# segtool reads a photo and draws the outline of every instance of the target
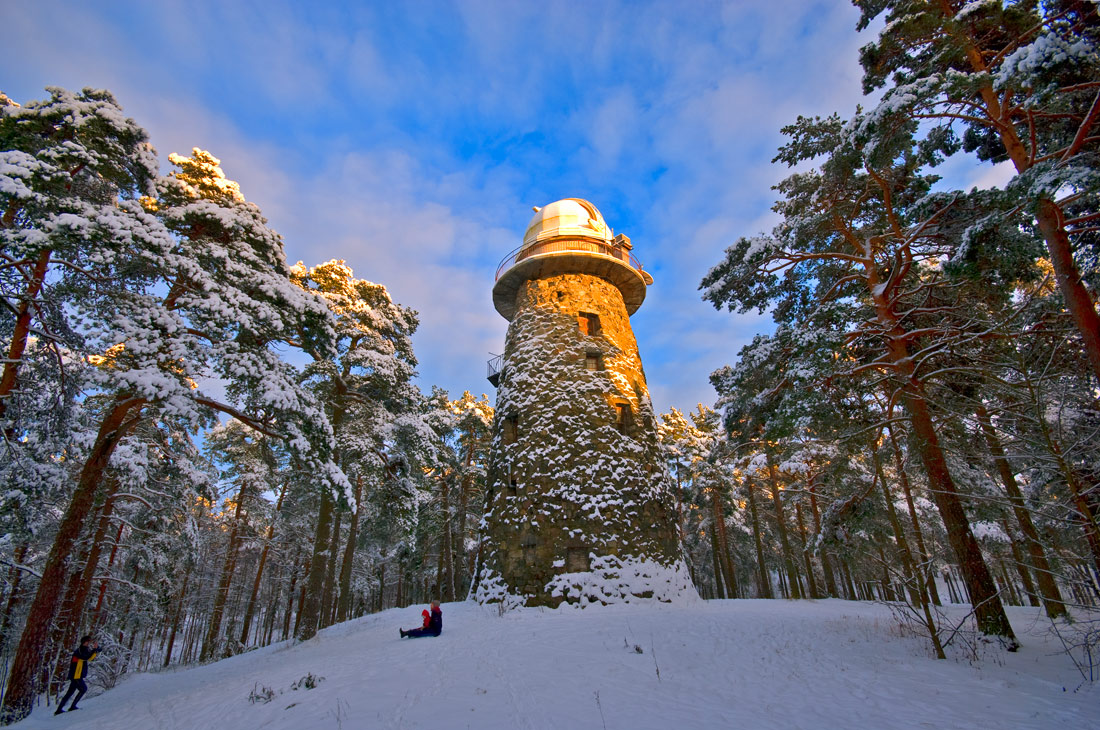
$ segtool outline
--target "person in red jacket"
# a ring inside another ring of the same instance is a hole
[[[424,625],[420,628],[409,630],[400,629],[400,634],[402,638],[407,637],[440,636],[442,629],[442,615],[439,600],[433,600],[431,604],[431,610],[430,614],[425,610],[422,614],[424,617]]]
[[[56,715],[65,712],[64,705],[76,691],[76,696],[71,705],[69,711],[79,710],[77,704],[87,690],[85,679],[87,672],[87,662],[94,660],[97,655],[98,643],[94,641],[91,636],[84,636],[79,647],[74,651],[68,676],[70,684],[66,693],[60,702],[54,714]]]

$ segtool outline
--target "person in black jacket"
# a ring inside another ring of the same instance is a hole
[[[69,711],[78,710],[77,704],[87,691],[87,686],[85,679],[87,672],[87,662],[94,660],[97,655],[98,645],[91,636],[84,636],[79,647],[74,651],[69,670],[69,676],[70,684],[66,693],[60,702],[54,714],[61,714],[65,704],[76,691],[76,696],[71,705]]]
[[[429,620],[426,626],[408,631],[401,629],[400,634],[402,638],[406,637],[410,637],[414,638],[418,637],[431,636],[437,637],[441,634],[442,628],[442,615],[439,600],[433,600],[431,604],[431,612]]]

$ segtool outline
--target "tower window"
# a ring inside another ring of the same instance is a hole
[[[529,563],[535,562],[538,544],[537,538],[533,535],[529,534],[523,538],[521,545],[523,550],[524,560]]]
[[[617,413],[616,418],[616,426],[619,432],[623,434],[628,434],[632,428],[633,424],[633,414],[630,404],[624,402],[616,404]]]
[[[593,313],[581,312],[578,315],[578,322],[581,333],[585,335],[596,336],[602,333],[599,316]]]
[[[566,557],[566,571],[571,573],[574,572],[587,572],[590,568],[590,563],[588,551],[585,547],[568,547]]]
[[[518,493],[518,485],[517,480],[511,479],[509,483],[509,494],[512,496],[516,496]]]
[[[502,433],[504,444],[510,444],[516,442],[518,435],[518,416],[514,415],[510,415],[504,418]]]
[[[601,354],[597,352],[588,352],[586,355],[585,365],[587,370],[592,371],[599,371],[604,369],[603,360]]]

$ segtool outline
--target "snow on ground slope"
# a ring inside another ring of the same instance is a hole
[[[43,706],[17,728],[125,729],[230,729],[470,728],[512,730],[526,728],[586,728],[611,730],[649,728],[876,728],[1100,728],[1100,686],[1081,685],[1081,676],[1044,634],[1037,609],[1008,609],[1024,647],[1015,654],[988,646],[978,662],[933,660],[922,640],[901,635],[887,606],[841,601],[730,600],[664,605],[595,607],[561,610],[521,609],[498,616],[497,609],[468,603],[444,604],[444,633],[440,638],[398,639],[398,627],[419,625],[421,607],[391,610],[332,627],[305,644],[280,644],[201,667],[131,676],[110,692],[83,700],[80,712],[55,717]],[[249,703],[249,692],[267,687],[277,692],[269,703]],[[314,689],[291,689],[307,672],[325,677]]]

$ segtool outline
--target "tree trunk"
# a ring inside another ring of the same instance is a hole
[[[717,543],[717,559],[724,581],[726,589],[726,598],[738,598],[738,585],[731,560],[723,505],[720,490],[716,488],[711,490],[711,496],[714,526],[714,538]]]
[[[719,555],[720,548],[716,532],[716,528],[712,523],[712,534],[711,545],[712,565],[715,583],[715,598],[722,599],[728,597],[724,588],[722,570]]]
[[[1041,605],[1029,570],[1023,556],[1023,552],[1020,548],[1019,541],[1011,528],[1007,519],[1002,518],[999,522],[1009,539],[1013,562],[1022,584],[1025,593],[1031,606],[1036,607]]]
[[[746,477],[745,486],[749,504],[757,558],[760,597],[770,599],[774,597],[765,559],[760,522],[753,484],[751,478]]]
[[[790,597],[798,600],[802,597],[799,585],[798,576],[788,538],[781,497],[778,472],[773,463],[770,450],[765,449],[773,501],[776,513],[776,520],[786,569],[790,586]]]
[[[944,524],[948,539],[969,588],[979,629],[982,633],[1002,637],[1010,649],[1015,650],[1018,644],[999,598],[995,584],[972,532],[957,488],[950,474],[929,409],[923,384],[916,375],[916,367],[910,355],[906,335],[899,322],[890,293],[879,283],[877,270],[872,262],[865,267],[866,279],[880,324],[886,329],[886,356],[899,378],[903,406],[911,421],[914,435],[927,477],[930,491]]]
[[[5,608],[2,621],[0,621],[0,656],[4,653],[8,643],[8,635],[11,625],[11,620],[15,606],[20,596],[21,581],[23,570],[13,565],[9,572],[10,577],[9,582],[11,586]],[[17,546],[13,555],[14,562],[21,566],[28,550],[28,544],[25,540]]]
[[[328,563],[328,550],[330,546],[330,533],[334,507],[334,500],[330,490],[326,487],[322,493],[308,579],[304,587],[305,599],[300,609],[295,632],[298,639],[304,641],[313,637],[318,632],[324,579]]]
[[[114,565],[118,553],[126,523],[120,522],[114,539],[106,568],[107,574],[101,581],[96,603],[91,616],[90,625],[93,631],[99,627],[102,619],[107,588],[109,583],[108,577]]]
[[[800,502],[796,501],[795,504],[796,516],[796,520],[803,546],[802,552],[804,559],[807,577],[807,584],[809,592],[811,598],[816,599],[821,597],[819,593],[814,575],[814,569],[811,557],[811,552],[809,548],[808,538]]]
[[[70,647],[76,645],[76,638],[80,631],[95,571],[99,562],[101,550],[114,508],[113,496],[118,486],[117,478],[108,477],[104,487],[104,502],[91,543],[81,571],[73,573],[58,619],[64,625],[56,627],[55,640],[61,647]],[[63,678],[68,670],[69,660],[62,649],[62,654],[55,672],[55,677]]]
[[[447,602],[453,601],[455,596],[454,575],[453,540],[451,520],[449,474],[444,474],[439,478],[442,517],[441,534],[441,583],[439,587],[439,594],[442,601]]]
[[[468,597],[475,596],[480,580],[480,568],[482,559],[485,540],[483,535],[479,532],[477,539],[477,548],[475,552],[471,580]],[[483,502],[482,515],[487,514],[489,510],[493,496],[491,490],[485,489],[483,497]]]
[[[849,600],[859,600],[860,598],[851,571],[850,567],[845,559],[841,558],[839,561],[841,577],[844,583]]]
[[[111,478],[106,481],[105,492],[105,502],[100,514],[100,519],[90,547],[89,554],[72,599],[72,617],[67,626],[62,644],[67,647],[75,645],[76,636],[85,610],[88,597],[101,554],[102,548],[115,504],[114,495],[118,487],[118,479]],[[117,541],[112,550],[117,550]]]
[[[386,578],[386,569],[385,554],[383,551],[379,567],[379,582],[378,595],[376,605],[376,612],[383,610],[384,605]]]
[[[967,584],[980,631],[985,634],[1003,637],[1008,643],[1009,648],[1014,650],[1018,644],[997,593],[995,584],[983,557],[979,546],[971,531],[962,502],[948,469],[923,393],[923,389],[917,381],[911,379],[910,386],[902,392],[905,406],[911,418],[917,442],[927,473],[933,499],[943,519],[948,538]]]
[[[337,556],[339,552],[342,515],[341,505],[337,502],[333,505],[335,514],[328,553],[326,557],[327,563],[324,588],[322,598],[319,627],[323,628],[328,626],[332,623],[335,606],[336,568]]]
[[[0,379],[0,420],[5,416],[8,401],[17,384],[18,372],[28,341],[30,330],[32,302],[39,296],[46,276],[52,250],[44,249],[38,256],[29,282],[19,302],[11,341]]]
[[[452,548],[457,555],[454,563],[461,568],[461,574],[456,574],[454,578],[455,584],[455,599],[457,599],[461,589],[467,587],[470,581],[469,571],[466,567],[468,558],[466,544],[467,517],[469,508],[469,499],[473,484],[473,475],[469,472],[472,464],[476,441],[471,438],[464,456],[464,475],[460,486],[459,501],[460,499],[457,530],[452,538],[452,543],[457,541],[457,546],[452,544]]]
[[[1100,382],[1100,317],[1091,296],[1073,259],[1072,245],[1063,224],[1064,218],[1062,211],[1053,200],[1042,198],[1035,212],[1040,230],[1046,242],[1060,292],[1081,337],[1087,357],[1097,382]]]
[[[881,600],[888,602],[896,601],[893,593],[889,562],[886,557],[884,549],[880,543],[878,548],[881,567],[883,574],[879,582],[880,586],[880,594]]]
[[[840,597],[835,578],[829,553],[823,546],[820,554],[827,594],[833,597]],[[821,523],[819,507],[817,500],[816,489],[818,475],[814,474],[809,481],[808,489],[815,534],[821,535]]]
[[[280,514],[287,489],[287,482],[284,481],[277,500],[273,516],[265,534],[264,543],[258,562],[257,569],[244,617],[240,640],[241,646],[246,648],[263,575],[275,529],[275,522]]]
[[[163,666],[168,667],[170,663],[176,636],[180,623],[183,614],[184,604],[192,568],[190,565],[181,588],[170,630],[165,651]]]
[[[942,660],[946,658],[934,617],[931,610],[929,597],[922,573],[918,570],[900,521],[897,515],[892,494],[887,484],[877,452],[873,454],[876,471],[879,477],[890,521],[901,556],[906,577],[906,586],[909,591],[912,603],[920,608],[925,626],[937,657]]]
[[[202,647],[200,661],[206,661],[212,658],[221,636],[223,614],[234,575],[238,556],[240,531],[244,511],[243,507],[246,497],[246,487],[242,484],[237,496],[232,526],[229,533],[226,557],[213,604],[209,628]]]
[[[329,557],[333,517],[336,506],[335,497],[329,488],[325,487],[322,491],[312,555],[307,579],[301,590],[304,591],[295,623],[295,635],[300,641],[311,639],[323,625],[324,617],[322,611],[326,586],[325,581],[329,566]],[[348,371],[345,366],[345,378],[339,378],[334,381],[335,399],[333,407],[332,424],[335,433],[339,433],[346,411],[344,400],[347,393],[346,378]],[[339,451],[334,454],[334,459],[339,463]]]
[[[339,598],[337,610],[337,621],[342,622],[350,618],[351,598],[351,578],[356,546],[362,496],[362,475],[358,475],[356,480],[355,503],[350,519],[348,535],[341,565]]]
[[[2,705],[0,721],[11,724],[30,715],[37,690],[36,678],[47,648],[50,628],[57,611],[66,576],[66,564],[83,526],[93,506],[111,456],[118,444],[138,422],[144,400],[121,396],[116,398],[105,418],[101,421],[96,440],[81,471],[77,485],[49,552],[39,585],[27,615],[26,623],[14,659]]]
[[[937,606],[941,605],[936,582],[933,561],[930,553],[926,547],[911,490],[901,451],[896,439],[893,428],[889,431],[895,465],[904,494],[910,516],[916,542],[922,562],[921,571],[926,583],[926,589],[933,604]]]
[[[282,640],[287,640],[290,636],[291,620],[294,614],[293,606],[298,575],[297,564],[301,554],[297,554],[292,564],[292,573],[287,595],[287,602],[282,633]]]
[[[905,584],[910,596],[910,601],[915,605],[923,608],[924,602],[923,592],[919,589],[923,583],[922,577],[915,567],[915,562],[899,518],[897,514],[892,493],[887,482],[877,451],[872,454],[874,465],[884,499],[887,513],[901,560],[905,578]]]
[[[305,567],[304,574],[305,579],[299,589],[298,602],[298,606],[294,621],[294,633],[296,637],[302,624],[302,619],[307,600],[308,584],[309,577],[311,573],[312,564],[311,560],[307,560]]]
[[[1036,577],[1047,615],[1052,619],[1066,614],[1066,610],[1037,532],[1009,464],[988,412],[983,404],[978,404],[976,414],[998,474],[1004,486],[1017,521],[1026,539],[1026,545]],[[1031,594],[1030,581],[1025,581],[1024,585]]]

